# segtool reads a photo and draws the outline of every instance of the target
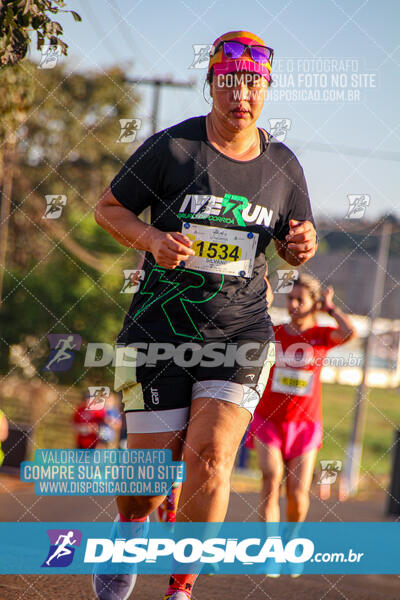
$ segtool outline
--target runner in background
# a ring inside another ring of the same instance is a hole
[[[290,324],[274,326],[276,345],[276,360],[264,393],[256,409],[247,442],[248,447],[255,446],[262,475],[262,486],[259,510],[260,521],[274,523],[280,521],[279,495],[285,467],[287,471],[286,483],[287,497],[287,520],[291,522],[301,522],[305,520],[309,506],[309,492],[317,453],[323,443],[320,375],[323,361],[330,349],[353,339],[357,333],[350,319],[333,303],[334,291],[330,286],[322,294],[319,281],[306,274],[300,274],[287,298]],[[319,309],[326,312],[336,320],[337,328],[318,326],[316,317]]]
[[[85,392],[82,403],[77,408],[73,416],[73,420],[76,437],[76,449],[92,449],[96,448],[99,441],[99,435],[100,427],[104,424],[106,416],[106,411],[105,407],[92,409],[93,408],[88,408],[89,397]]]
[[[119,397],[115,393],[111,393],[106,397],[104,406],[105,412],[103,422],[99,425],[98,440],[96,447],[98,449],[114,449],[119,447],[122,424],[122,418],[120,410],[120,402]]]
[[[76,447],[79,449],[99,449],[118,448],[119,444],[122,425],[122,417],[119,409],[120,405],[119,397],[116,394],[112,393],[104,397],[103,404],[93,402],[93,398],[85,393],[83,403],[79,405],[74,414],[73,419],[76,436]]]
[[[4,453],[1,446],[2,442],[3,442],[7,439],[9,432],[8,421],[3,411],[1,409],[0,412],[0,466],[1,466],[4,460]]]

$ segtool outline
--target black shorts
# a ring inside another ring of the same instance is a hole
[[[221,342],[173,344],[150,344],[144,343],[118,347],[116,358],[115,391],[122,391],[128,433],[151,433],[183,430],[187,427],[191,402],[195,398],[214,398],[239,405],[253,414],[266,386],[270,370],[275,360],[275,344],[271,341],[240,340],[232,343]]]

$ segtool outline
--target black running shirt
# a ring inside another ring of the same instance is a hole
[[[272,324],[267,311],[265,274],[266,270],[265,250],[272,239],[284,240],[289,230],[289,219],[314,221],[303,171],[296,157],[285,145],[270,138],[259,156],[249,161],[240,161],[227,157],[212,146],[207,139],[205,116],[200,116],[185,121],[155,134],[145,141],[127,161],[111,183],[111,190],[116,199],[137,216],[147,207],[151,207],[151,224],[163,232],[185,232],[195,224],[209,227],[215,237],[234,234],[220,229],[230,228],[257,239],[251,276],[244,276],[195,270],[186,265],[168,270],[157,265],[152,254],[146,252],[143,268],[145,272],[139,288],[135,294],[118,338],[120,344],[140,342],[201,342],[223,340],[252,339],[266,341],[273,338]],[[218,257],[235,262],[239,257],[234,245],[205,245],[200,249],[214,257],[217,247]]]

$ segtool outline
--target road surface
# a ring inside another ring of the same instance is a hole
[[[329,575],[303,575],[295,580],[286,575],[274,580],[264,576],[204,575],[199,577],[193,592],[193,600],[290,600],[400,600],[400,576],[394,575]],[[31,485],[18,483],[10,478],[0,476],[0,521],[112,521],[115,516],[115,507],[113,499],[104,497],[92,498],[36,497]],[[2,575],[0,579],[0,600],[94,600],[89,576],[40,575]],[[362,499],[339,502],[334,498],[323,502],[318,498],[318,486],[314,486],[308,521],[386,521],[384,514],[386,492],[382,490]],[[246,491],[246,486],[237,485],[231,495],[227,521],[257,521],[256,510],[258,498],[256,493]],[[162,600],[168,577],[162,576],[140,576],[131,596],[132,600]]]

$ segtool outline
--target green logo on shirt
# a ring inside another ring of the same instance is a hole
[[[206,281],[204,275],[198,272],[186,269],[175,268],[174,270],[167,270],[157,265],[150,272],[148,277],[139,293],[147,297],[133,316],[135,320],[152,305],[157,302],[160,302],[160,307],[168,321],[175,335],[189,338],[203,340],[203,335],[198,329],[187,308],[191,305],[195,305],[210,301],[222,288],[224,281],[224,275],[221,276],[221,282],[219,288],[214,293],[202,300],[191,300],[187,296],[191,289],[199,288],[203,287]],[[177,281],[177,274],[182,273],[191,274],[191,282],[185,282]]]
[[[222,215],[224,215],[231,210],[236,219],[236,222],[241,226],[245,226],[246,224],[242,216],[242,211],[249,205],[248,198],[229,194],[225,194],[222,200],[222,208],[224,208]]]

